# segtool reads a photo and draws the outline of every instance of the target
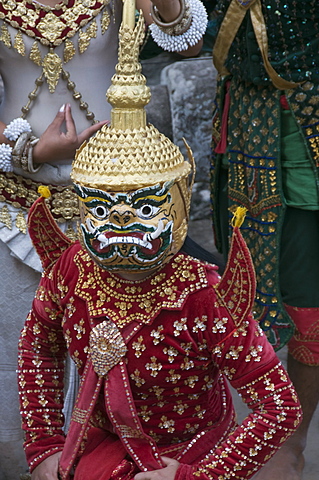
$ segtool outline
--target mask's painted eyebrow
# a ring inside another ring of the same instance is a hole
[[[168,191],[171,186],[171,182],[167,182],[162,186],[158,184],[154,186],[148,187],[138,190],[130,195],[131,205],[138,209],[141,204],[148,203],[154,205],[160,205],[164,203],[167,199]]]
[[[165,182],[164,185],[157,184],[153,186],[142,188],[130,193],[119,193],[111,194],[102,190],[81,186],[77,184],[74,184],[74,188],[81,201],[89,207],[94,206],[101,202],[106,203],[109,208],[118,203],[122,202],[135,208],[139,208],[143,204],[148,203],[154,205],[160,205],[167,201],[167,195],[170,199],[169,190],[174,182]]]
[[[98,189],[94,189],[86,187],[81,186],[74,184],[74,188],[76,193],[80,198],[80,200],[88,206],[92,206],[102,202],[108,204],[108,206],[111,206],[117,202],[117,197]]]

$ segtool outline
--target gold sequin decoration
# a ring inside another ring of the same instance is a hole
[[[12,222],[11,215],[10,215],[8,207],[5,205],[0,211],[0,222],[4,224],[7,228],[11,230],[12,228]]]
[[[150,358],[151,362],[146,364],[145,367],[147,370],[151,371],[150,375],[153,377],[156,377],[161,369],[162,369],[162,364],[159,362],[157,362],[157,358],[154,356],[153,356]]]
[[[144,436],[139,430],[135,429],[132,428],[126,425],[118,425],[118,428],[121,434],[121,437],[124,438],[144,438]]]
[[[67,39],[66,39],[64,47],[63,58],[64,62],[66,63],[70,61],[72,59],[76,52],[76,50],[71,40]]]
[[[142,352],[146,350],[146,347],[144,343],[143,342],[143,337],[141,336],[139,336],[137,340],[137,341],[132,343],[132,347],[135,351],[135,355],[138,359],[142,354]]]
[[[190,293],[197,291],[205,287],[207,283],[206,273],[204,268],[198,261],[193,264],[188,262],[183,255],[176,256],[171,265],[173,269],[172,275],[163,282],[144,292],[132,294],[124,293],[124,290],[127,286],[126,281],[116,277],[111,276],[105,279],[101,277],[101,272],[98,266],[93,263],[91,272],[86,270],[87,262],[91,262],[89,255],[85,251],[81,251],[76,254],[74,260],[79,270],[79,280],[76,286],[76,294],[86,301],[91,315],[96,316],[105,315],[110,317],[120,329],[132,321],[136,321],[144,323],[150,323],[154,317],[161,308],[179,308]],[[100,291],[104,293],[106,303],[109,297],[114,299],[113,308],[108,305],[98,305],[97,302],[96,294],[92,295],[92,288],[96,292]],[[183,285],[175,299],[169,299],[165,294],[166,288],[176,286],[180,284],[184,276]],[[181,330],[187,329],[185,328],[186,319],[182,319],[180,322],[176,322],[174,335],[178,336]],[[158,341],[161,335],[160,330],[153,335],[154,337],[154,343]],[[153,302],[152,299],[156,297],[163,300],[160,302]],[[184,283],[186,280],[185,276],[189,278],[188,283]],[[193,274],[189,271],[193,268]]]
[[[95,372],[101,377],[107,374],[108,371],[114,366],[119,363],[125,354],[126,354],[127,348],[119,330],[114,323],[109,320],[106,320],[93,328],[90,334],[90,339],[89,343],[90,347],[89,351]]]
[[[48,84],[50,93],[54,93],[57,84],[59,80],[62,69],[62,62],[59,56],[51,50],[46,55],[43,60],[43,71]]]
[[[36,65],[41,66],[42,66],[42,58],[40,50],[38,44],[39,43],[35,41],[32,46],[29,57]]]
[[[13,47],[15,48],[20,55],[25,56],[25,47],[21,31],[18,31],[18,32],[15,38]]]
[[[160,342],[164,340],[165,336],[161,333],[164,329],[164,327],[163,326],[159,326],[158,325],[157,330],[152,330],[150,336],[153,337],[153,341],[154,345],[156,345],[160,343]]]
[[[145,380],[140,377],[140,372],[137,368],[130,376],[130,377],[135,383],[137,387],[141,387],[144,383],[145,385]]]
[[[11,38],[6,24],[4,24],[1,26],[1,30],[0,41],[3,42],[6,47],[11,48],[12,46],[11,42]]]
[[[19,211],[16,218],[16,227],[24,234],[26,234],[27,230],[27,225],[26,220],[22,211]]]
[[[85,423],[87,413],[85,410],[75,407],[72,414],[72,419],[73,421],[78,423],[83,424]]]
[[[101,29],[102,35],[106,32],[109,26],[110,22],[110,17],[109,13],[105,10],[102,15],[101,22]]]
[[[78,324],[76,322],[73,326],[74,330],[78,333],[76,333],[76,337],[79,341],[81,339],[84,334],[85,334],[86,330],[84,326],[85,322],[84,319],[81,319]]]
[[[174,428],[175,422],[174,420],[169,420],[166,416],[162,416],[161,418],[161,422],[159,423],[159,427],[163,429],[167,430],[167,432],[172,433],[175,431],[175,426]]]

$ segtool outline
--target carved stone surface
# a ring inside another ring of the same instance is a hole
[[[197,168],[196,179],[194,187],[191,214],[192,220],[210,217],[209,182],[210,156],[212,113],[212,108],[216,90],[216,71],[212,63],[211,57],[203,57],[192,59],[185,59],[168,64],[168,59],[164,56],[162,66],[160,85],[151,86],[152,98],[150,103],[147,107],[148,121],[153,124],[163,133],[173,140],[175,144],[179,146],[184,154],[186,153],[182,138],[184,137],[189,144],[193,152]],[[154,85],[158,77],[158,73],[161,68],[161,62],[152,59],[143,63],[143,70],[149,84]],[[171,134],[167,131],[170,127],[170,121],[172,130]],[[153,65],[154,71],[149,67]],[[162,87],[166,86],[166,92]]]
[[[151,99],[149,104],[145,108],[147,115],[147,122],[153,124],[160,132],[173,141],[173,132],[171,112],[169,95],[168,91],[167,86],[158,84],[150,87],[151,91]]]
[[[216,72],[213,66],[211,57],[200,57],[202,58],[189,59],[169,65],[163,69],[161,77],[161,83],[167,86],[170,99],[173,130],[173,141],[183,150],[183,145],[182,138],[184,137],[191,147],[198,167],[197,180],[206,181],[209,168],[210,148],[211,138],[212,106],[216,90]]]

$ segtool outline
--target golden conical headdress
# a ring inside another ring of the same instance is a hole
[[[100,131],[80,148],[73,163],[71,177],[74,182],[80,185],[117,191],[127,191],[146,186],[173,180],[177,181],[188,176],[194,168],[193,156],[186,143],[189,161],[185,161],[180,149],[176,146],[153,126],[146,123],[145,105],[149,102],[151,95],[145,79],[141,72],[141,66],[138,61],[139,49],[144,37],[144,20],[141,14],[135,27],[135,0],[124,0],[123,19],[119,34],[119,61],[116,67],[116,72],[112,79],[112,84],[107,93],[108,102],[112,105],[111,120],[111,125],[102,127]],[[188,192],[184,192],[186,202],[189,208],[191,192],[191,187]]]

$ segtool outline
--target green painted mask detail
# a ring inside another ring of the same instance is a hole
[[[116,271],[120,269],[130,271],[153,269],[161,265],[169,250],[173,240],[172,198],[168,190],[172,187],[172,182],[167,182],[163,186],[159,185],[144,188],[128,193],[110,193],[95,189],[75,185],[75,189],[80,199],[80,207],[82,211],[82,218],[81,229],[84,247],[99,265],[103,268]]]

